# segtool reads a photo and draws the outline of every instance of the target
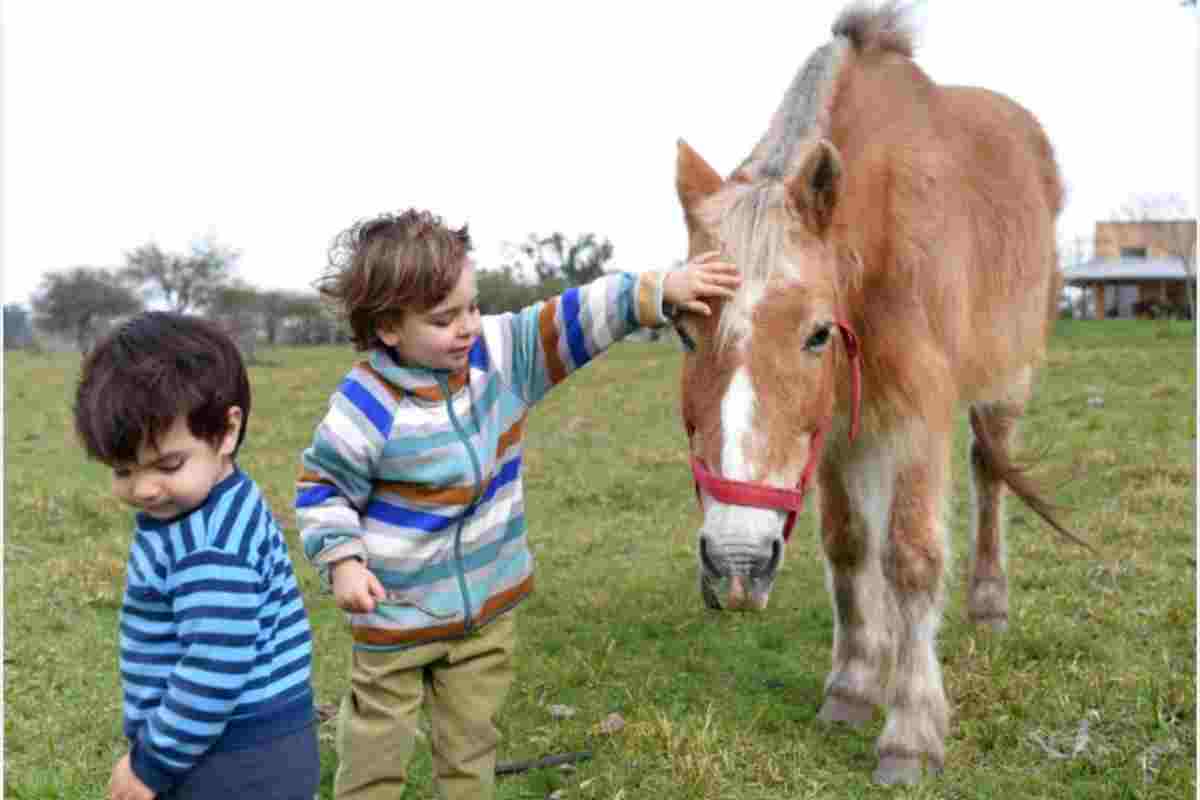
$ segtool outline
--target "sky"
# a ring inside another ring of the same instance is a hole
[[[7,0],[0,9],[0,231],[4,302],[26,303],[47,272],[76,266],[120,267],[126,252],[148,242],[179,253],[206,235],[240,252],[238,276],[261,289],[307,289],[322,272],[331,238],[357,219],[410,206],[429,208],[454,225],[469,223],[480,267],[498,266],[529,233],[597,234],[614,242],[613,269],[665,268],[685,256],[685,231],[674,189],[676,140],[685,138],[719,173],[728,174],[757,142],[795,73],[812,50],[824,43],[843,2],[744,0],[735,3],[657,2],[292,2]],[[1059,238],[1090,237],[1096,220],[1108,218],[1132,195],[1174,193],[1197,211],[1198,17],[1175,0],[1099,3],[1088,0],[928,0],[915,10],[921,27],[916,61],[938,82],[982,85],[1016,99],[1039,117],[1057,151],[1068,192]]]

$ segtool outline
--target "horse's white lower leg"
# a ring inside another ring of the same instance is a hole
[[[860,724],[872,718],[875,707],[887,704],[885,690],[895,653],[895,608],[881,565],[879,550],[886,528],[891,495],[894,451],[886,446],[860,451],[857,459],[821,469],[822,542],[826,561],[826,581],[834,611],[834,636],[831,670],[825,684],[825,699],[819,717],[827,721]]]
[[[896,664],[890,689],[889,715],[877,745],[880,760],[875,779],[883,783],[912,782],[921,778],[923,761],[931,768],[939,771],[944,763],[944,742],[949,727],[949,712],[936,653],[936,638],[943,606],[943,573],[948,556],[944,522],[948,436],[931,436],[927,461],[906,466],[897,477],[887,540],[883,552],[883,571],[894,597],[897,627]]]
[[[877,559],[866,559],[854,568],[837,567],[827,562],[827,582],[833,602],[834,618],[834,637],[831,670],[825,683],[825,700],[819,716],[822,720],[858,725],[871,719],[877,706],[885,705],[887,699],[884,693],[895,652],[894,629],[886,623],[892,613],[887,588]]]
[[[922,774],[922,761],[932,770],[940,771],[945,761],[944,743],[949,727],[949,711],[936,652],[936,638],[941,616],[941,591],[901,600],[903,624],[891,694],[891,704],[885,726],[877,742],[879,764],[875,778],[885,784],[915,782]]]

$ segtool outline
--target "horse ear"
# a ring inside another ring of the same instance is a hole
[[[691,209],[703,199],[715,193],[721,188],[723,181],[719,174],[693,149],[682,139],[678,139],[676,186],[680,202],[686,212],[690,215]]]
[[[831,222],[838,198],[842,172],[841,159],[834,145],[827,140],[821,139],[807,151],[798,167],[786,180],[787,191],[793,205],[805,218],[815,233],[823,236]]]

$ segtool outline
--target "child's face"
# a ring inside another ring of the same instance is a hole
[[[233,471],[232,455],[235,450],[242,417],[240,408],[234,407],[230,409],[230,428],[216,446],[190,433],[185,415],[177,417],[169,430],[162,436],[157,448],[144,443],[139,449],[136,464],[118,464],[113,466],[113,489],[118,498],[134,508],[160,520],[170,519],[193,510],[203,504],[213,487]]]
[[[405,313],[400,323],[388,328],[380,327],[377,333],[381,341],[397,351],[402,362],[433,369],[457,370],[467,366],[469,352],[481,332],[474,264],[467,259],[456,287],[441,303],[426,311]]]

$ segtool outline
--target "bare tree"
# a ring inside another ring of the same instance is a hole
[[[1187,296],[1191,318],[1195,320],[1196,304],[1197,224],[1195,218],[1191,216],[1187,201],[1179,193],[1144,193],[1131,195],[1114,214],[1114,221],[1135,222],[1150,227],[1153,244],[1169,258],[1177,259],[1182,263],[1188,279]]]
[[[568,286],[578,286],[596,279],[604,274],[606,265],[613,257],[614,247],[610,240],[586,232],[572,241],[559,231],[543,238],[533,233],[523,242],[515,245],[519,260],[531,266],[539,284],[545,285],[559,278]]]
[[[347,326],[341,324],[335,312],[316,295],[309,295],[302,301],[298,301],[283,326],[283,340],[291,344],[312,346],[316,345],[343,344],[349,341]]]
[[[240,253],[230,247],[220,244],[211,235],[192,243],[190,254],[182,255],[163,251],[155,242],[148,243],[126,253],[126,266],[120,273],[121,278],[130,284],[141,288],[149,298],[160,299],[176,312],[193,312],[205,309],[214,299],[216,291],[230,282]]]
[[[234,340],[247,363],[257,363],[256,354],[257,343],[260,326],[262,300],[261,295],[253,286],[240,282],[235,282],[228,285],[218,287],[213,290],[207,303],[207,316],[217,322]]]
[[[1068,268],[1086,263],[1094,257],[1093,237],[1076,234],[1072,236],[1062,236],[1058,239],[1057,248],[1059,268],[1064,271]],[[1072,315],[1081,316],[1086,309],[1087,294],[1078,287],[1072,286],[1064,282],[1060,292],[1059,310],[1071,309]]]
[[[509,263],[495,269],[479,269],[476,274],[480,311],[485,314],[494,314],[517,311],[547,296],[544,292],[550,290],[540,284],[534,284],[521,279],[516,267]]]
[[[81,352],[86,352],[106,324],[119,317],[141,311],[142,303],[130,289],[121,285],[113,273],[101,268],[77,267],[70,270],[50,273],[45,276],[32,299],[36,325],[44,330],[69,336]]]
[[[311,313],[311,305],[319,302],[318,296],[312,293],[284,290],[270,290],[260,293],[260,308],[262,316],[262,325],[269,345],[273,346],[278,343],[282,329],[290,319],[304,317]]]
[[[1063,236],[1059,238],[1057,248],[1060,268],[1064,268],[1085,263],[1093,258],[1094,254],[1093,241],[1092,236],[1077,235],[1071,236]]]

